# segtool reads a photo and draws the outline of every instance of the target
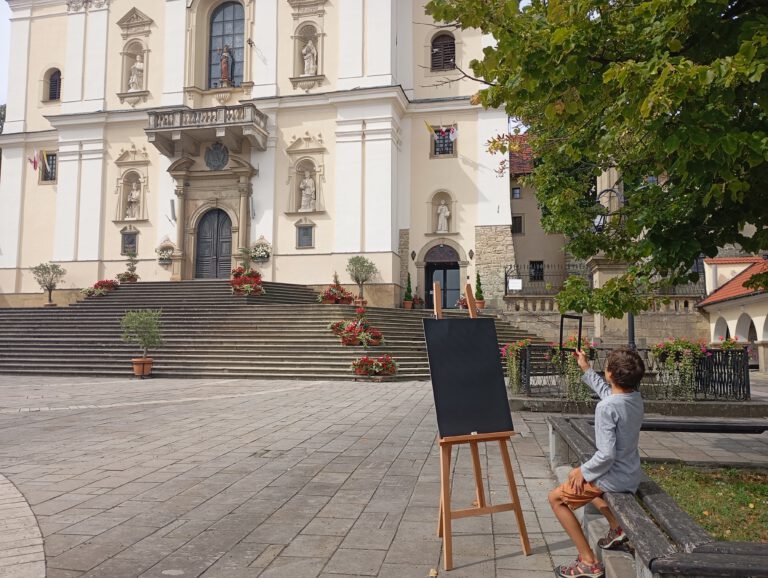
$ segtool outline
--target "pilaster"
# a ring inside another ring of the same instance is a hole
[[[28,61],[30,37],[30,28],[31,8],[13,10],[11,18],[10,58],[9,79],[0,79],[1,82],[8,82],[8,97],[3,134],[26,132],[26,110],[29,88],[29,79],[28,75],[29,65]],[[4,168],[4,174],[8,170]]]
[[[63,71],[61,110],[63,114],[68,114],[84,112],[83,105],[84,63],[86,52],[85,40],[86,36],[86,24],[87,14],[85,10],[70,11],[67,17],[65,65]]]
[[[54,261],[77,261],[77,235],[80,171],[80,141],[64,142],[60,141],[57,160],[58,165],[55,225],[54,226],[54,243],[52,252]]]
[[[365,126],[364,215],[364,251],[369,252],[396,252],[398,245],[398,233],[396,208],[398,144],[398,126],[395,117],[368,119]]]
[[[0,180],[0,228],[0,268],[15,268],[19,266],[19,256],[22,214],[23,188],[26,158],[24,144],[5,146],[1,149],[3,174]]]
[[[277,50],[278,0],[255,0],[255,12],[256,16],[253,23],[254,57],[252,61],[253,81],[252,98],[277,96]]]
[[[105,109],[106,85],[106,72],[108,48],[107,43],[109,6],[109,2],[92,2],[88,11],[85,46],[88,52],[82,56],[85,60],[84,96],[83,111],[99,111]]]
[[[363,216],[362,195],[364,185],[363,178],[363,133],[366,122],[358,118],[345,118],[344,111],[340,109],[337,120],[335,166],[336,164],[336,184],[334,225],[335,232],[334,252],[359,252],[363,250],[361,221]]]
[[[165,0],[164,37],[163,91],[162,102],[163,106],[178,105],[184,105],[184,90],[185,80],[184,76],[187,46],[186,37],[186,0]]]
[[[337,90],[346,90],[361,86],[363,74],[364,42],[364,6],[365,0],[339,0],[337,9],[338,15],[338,29],[345,32],[339,36],[338,75]]]
[[[105,144],[104,140],[91,140],[82,144],[80,176],[79,185],[77,240],[77,259],[83,261],[94,261],[102,258],[103,208],[105,186],[104,179],[104,166]]]
[[[267,131],[270,135],[267,140],[267,146],[265,151],[258,151],[251,148],[251,164],[258,169],[258,173],[251,179],[253,193],[251,197],[252,211],[250,238],[257,239],[262,236],[274,243],[275,239],[274,234],[275,202],[277,194],[276,183],[277,165],[276,167],[277,129],[275,122],[275,113],[266,112],[268,118],[267,123]]]

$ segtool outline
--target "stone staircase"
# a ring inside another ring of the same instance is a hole
[[[130,359],[139,355],[136,346],[121,342],[119,320],[126,311],[140,309],[162,309],[162,329],[165,345],[151,354],[155,361],[153,375],[157,377],[180,378],[353,379],[350,365],[353,359],[366,354],[363,347],[344,347],[326,327],[330,321],[354,318],[354,306],[317,304],[315,292],[304,286],[265,282],[266,294],[258,297],[232,296],[226,280],[198,280],[193,281],[126,284],[105,296],[91,298],[68,307],[50,308],[0,309],[0,373],[128,377],[132,374]],[[372,325],[382,330],[386,343],[368,350],[369,355],[391,354],[399,364],[398,379],[428,380],[429,372],[421,319],[431,315],[431,311],[369,308],[367,315]],[[515,329],[508,323],[496,320],[500,343],[531,336]],[[447,316],[466,316],[466,312],[446,312]]]

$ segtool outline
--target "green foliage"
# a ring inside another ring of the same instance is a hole
[[[607,258],[632,264],[634,269],[595,296],[586,288],[571,288],[560,300],[575,311],[600,311],[611,317],[648,306],[634,295],[654,288],[693,280],[690,269],[698,255],[714,256],[720,247],[733,242],[751,253],[768,248],[768,204],[764,201],[768,176],[768,3],[751,0],[646,0],[637,2],[597,0],[532,0],[521,7],[520,0],[430,0],[426,9],[436,19],[491,34],[498,42],[483,49],[483,59],[470,62],[471,73],[489,84],[472,99],[489,108],[500,107],[526,127],[536,160],[532,177],[546,230],[565,234],[569,252],[580,259],[604,253]],[[595,177],[614,167],[624,180],[611,186],[622,187],[626,204],[609,219],[603,232],[595,232],[593,222],[599,212]],[[505,154],[516,142],[502,135],[490,143],[489,149]],[[743,234],[751,223],[757,232],[750,236]]]
[[[137,281],[140,277],[136,272],[138,260],[136,253],[132,252],[127,253],[126,272],[120,273],[116,276],[117,280],[121,283],[132,283]]]
[[[359,297],[363,299],[363,288],[364,284],[374,278],[378,271],[374,263],[362,256],[355,256],[348,259],[347,271],[352,279],[358,286],[360,290]]]
[[[509,378],[508,387],[510,393],[515,395],[521,393],[523,388],[522,379],[522,358],[526,348],[530,346],[531,342],[528,338],[515,342],[509,343],[503,346],[501,350],[501,355],[505,362],[507,373],[507,377]]]
[[[752,276],[749,280],[744,283],[744,287],[758,291],[762,290],[764,291],[768,291],[768,271],[756,274]]]
[[[481,280],[480,277],[479,272],[476,272],[476,277],[475,292],[474,296],[477,301],[484,301],[485,299],[482,288]]]
[[[694,342],[687,339],[671,337],[653,346],[652,351],[659,363],[658,369],[663,381],[666,385],[666,390],[660,393],[668,399],[691,401],[695,398],[696,385],[695,374],[697,360],[707,353],[706,347],[701,343]]]
[[[413,301],[412,289],[411,282],[411,278],[410,273],[408,273],[407,278],[407,283],[405,291],[403,300],[406,301]]]
[[[66,272],[60,265],[50,262],[40,264],[30,269],[35,280],[42,289],[48,292],[48,302],[52,304],[52,292],[63,279]]]
[[[143,357],[147,357],[147,351],[161,346],[163,343],[161,332],[160,322],[162,310],[138,310],[127,312],[121,319],[120,324],[123,331],[122,337],[123,341],[138,344],[143,353]]]

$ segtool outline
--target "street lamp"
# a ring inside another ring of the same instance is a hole
[[[623,194],[619,191],[613,188],[607,188],[598,193],[597,198],[597,203],[600,208],[598,213],[594,219],[594,231],[601,234],[605,229],[609,221],[616,217],[621,218],[620,211],[625,202]],[[628,312],[627,319],[628,346],[632,349],[636,349],[635,334],[635,319],[633,313]]]

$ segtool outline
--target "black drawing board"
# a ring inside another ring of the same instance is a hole
[[[497,336],[493,319],[424,319],[424,330],[440,437],[512,431],[513,425],[506,392]]]
[[[563,347],[564,339],[564,325],[566,319],[578,321],[578,328],[577,345],[576,349],[582,349],[582,336],[583,318],[582,316],[568,315],[561,315],[560,325],[559,344],[560,350],[567,349]]]

